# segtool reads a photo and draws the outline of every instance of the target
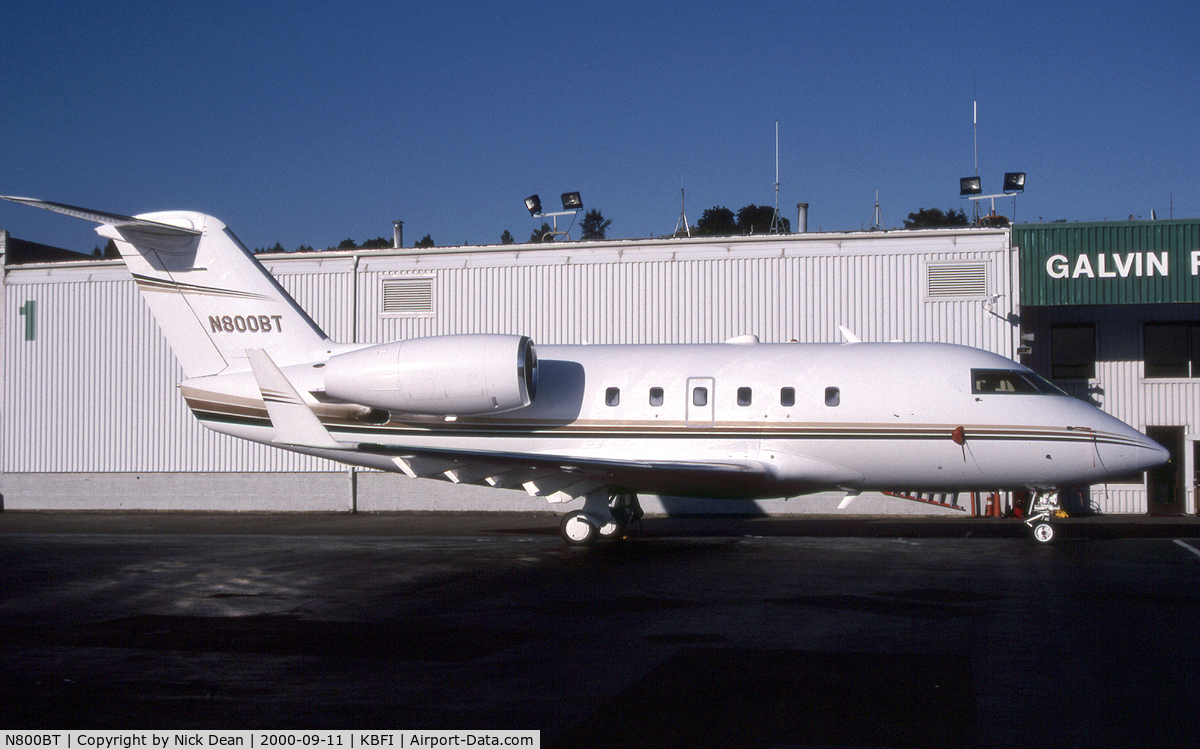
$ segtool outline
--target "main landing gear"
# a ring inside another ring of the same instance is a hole
[[[636,494],[602,489],[586,495],[584,509],[569,513],[563,517],[560,528],[562,537],[567,544],[575,546],[590,545],[598,539],[622,539],[627,525],[640,519],[644,515]]]
[[[1049,543],[1054,537],[1055,531],[1049,520],[1060,512],[1058,491],[1039,491],[1034,494],[1025,523],[1032,529],[1034,539],[1040,543]]]

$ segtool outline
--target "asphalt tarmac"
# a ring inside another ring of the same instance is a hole
[[[0,512],[0,614],[6,653],[0,660],[0,729],[126,728],[539,729],[545,746],[915,747],[1196,746],[1200,689],[1200,528],[1195,519],[1103,518],[1064,521],[1055,544],[1037,545],[1018,521],[985,519],[839,518],[648,518],[623,541],[582,549],[564,547],[553,515],[82,513]]]

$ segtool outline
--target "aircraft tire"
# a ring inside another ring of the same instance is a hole
[[[1049,543],[1053,538],[1055,534],[1054,528],[1048,523],[1042,522],[1033,526],[1033,536],[1036,541],[1043,544]]]
[[[612,520],[600,527],[597,532],[601,539],[612,540],[619,540],[623,539],[625,527],[623,523]]]
[[[594,543],[599,534],[598,530],[587,518],[582,511],[577,511],[566,514],[563,519],[560,526],[561,536],[568,545],[577,546],[585,546]]]

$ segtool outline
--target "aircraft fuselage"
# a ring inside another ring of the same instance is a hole
[[[762,469],[699,475],[684,470],[624,471],[614,465],[612,481],[633,491],[738,499],[784,497],[825,490],[967,491],[1083,485],[1154,462],[1162,450],[1143,435],[1088,404],[1061,393],[1026,369],[1003,357],[958,345],[897,343],[799,344],[539,346],[537,393],[530,406],[492,415],[450,417],[392,413],[389,418],[348,418],[327,402],[313,409],[337,440],[377,447],[466,452],[478,456],[524,454],[664,465],[690,462],[758,466]],[[243,373],[190,380],[183,389],[197,416],[209,427],[243,438],[270,443],[274,436],[253,376]],[[319,395],[324,391],[321,367],[310,364],[283,368],[298,389]],[[388,470],[399,470],[386,449],[348,454],[304,451]]]

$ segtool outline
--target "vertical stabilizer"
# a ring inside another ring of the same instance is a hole
[[[314,360],[328,340],[321,330],[219,219],[194,212],[164,212],[131,217],[24,198],[5,199],[97,222],[97,233],[114,241],[188,379],[250,368],[245,351],[251,348],[262,349],[280,366]]]

